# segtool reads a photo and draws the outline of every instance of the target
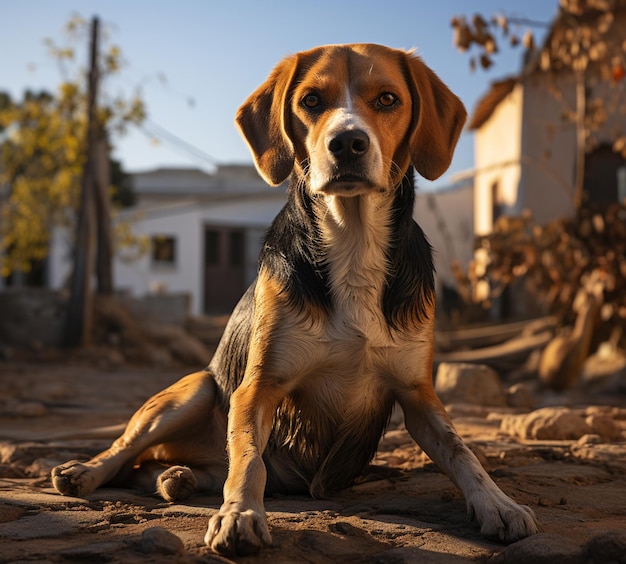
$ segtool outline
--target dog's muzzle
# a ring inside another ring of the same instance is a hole
[[[367,133],[360,129],[349,129],[339,133],[328,140],[327,145],[328,171],[328,179],[322,191],[327,194],[343,195],[350,196],[370,192],[376,186],[369,175],[369,165],[370,139]]]

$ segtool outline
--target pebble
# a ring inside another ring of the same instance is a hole
[[[610,416],[598,414],[599,415],[588,415],[585,419],[586,422],[592,430],[592,432],[608,440],[619,440],[621,436],[621,428],[613,420]]]
[[[179,554],[181,555],[185,553],[183,541],[176,535],[161,527],[152,527],[145,530],[142,534],[140,544],[142,551],[147,554],[165,554],[170,555]]]

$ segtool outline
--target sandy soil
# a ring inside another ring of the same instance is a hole
[[[274,544],[255,557],[239,558],[236,562],[483,562],[554,562],[626,562],[626,442],[596,443],[582,448],[573,441],[517,441],[499,431],[498,415],[476,416],[455,408],[455,424],[501,488],[516,501],[534,508],[544,533],[509,547],[481,538],[476,524],[467,521],[464,500],[446,476],[442,475],[412,441],[397,418],[383,440],[371,473],[360,483],[328,501],[302,497],[269,498],[266,503]],[[123,366],[110,367],[61,361],[52,363],[0,363],[0,562],[225,562],[229,560],[212,554],[202,543],[207,521],[220,505],[220,497],[194,496],[188,503],[173,505],[133,490],[102,489],[84,499],[59,496],[51,487],[49,469],[71,458],[85,458],[108,446],[111,437],[81,439],[67,437],[92,428],[123,423],[146,398],[186,373],[184,368],[161,370]],[[626,398],[612,398],[612,402],[626,407]]]

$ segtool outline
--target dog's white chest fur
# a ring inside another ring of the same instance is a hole
[[[328,197],[328,212],[322,223],[322,234],[329,249],[327,257],[333,302],[332,330],[338,340],[364,340],[363,345],[378,347],[389,346],[391,338],[382,310],[382,298],[388,267],[386,244],[389,239],[389,220],[391,201],[386,194],[379,196],[344,198]]]

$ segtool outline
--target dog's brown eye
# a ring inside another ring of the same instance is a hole
[[[317,94],[310,93],[305,96],[302,100],[302,102],[307,108],[312,109],[319,107],[320,103],[321,103],[320,98]]]
[[[398,98],[393,94],[387,92],[380,95],[377,101],[378,105],[385,108],[389,108],[396,104]]]

